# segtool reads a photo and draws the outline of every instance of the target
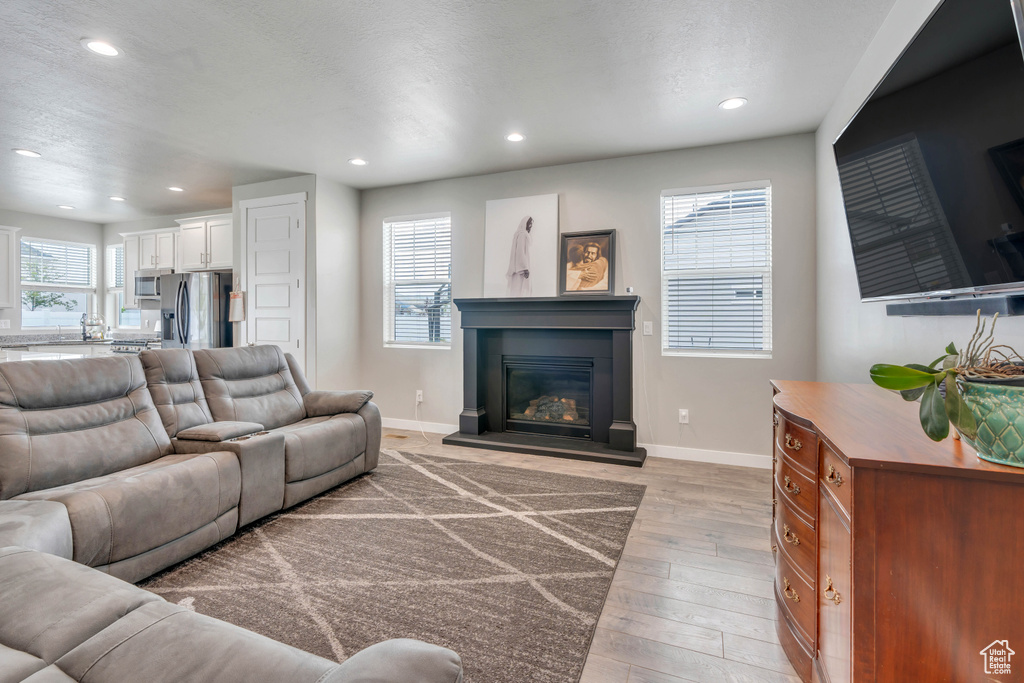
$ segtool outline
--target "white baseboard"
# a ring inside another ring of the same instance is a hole
[[[652,444],[638,444],[646,448],[649,456],[673,459],[765,469],[772,469],[772,457],[763,455],[671,446]]]
[[[674,459],[765,469],[772,469],[772,460],[770,456],[752,454],[650,444],[637,444],[646,448],[649,456]],[[446,435],[458,431],[459,427],[455,424],[424,422],[386,417],[381,419],[383,427],[417,432],[422,428],[424,432]]]
[[[415,420],[411,420],[382,417],[382,426],[386,428],[399,429],[417,432],[421,429],[425,432],[448,435],[448,434],[459,431],[458,425],[452,424],[425,422],[420,422]]]

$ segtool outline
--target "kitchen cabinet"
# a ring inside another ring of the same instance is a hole
[[[178,244],[178,270],[187,272],[217,269],[231,269],[233,262],[233,223],[231,214],[214,215],[178,220],[180,230]]]
[[[175,262],[177,231],[162,231],[156,232],[140,233],[139,238],[139,269],[175,269]]]
[[[17,235],[18,228],[0,227],[0,265],[3,269],[3,273],[0,277],[0,308],[16,308],[19,300],[19,275],[17,271],[17,255],[19,248],[19,243]]]

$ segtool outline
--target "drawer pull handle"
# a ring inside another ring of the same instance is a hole
[[[830,576],[826,575],[826,585],[823,591],[824,597],[838,606],[841,602],[842,598],[840,593],[834,589],[832,580]]]
[[[785,443],[788,448],[795,451],[799,451],[802,447],[802,443],[799,439],[794,439],[788,432],[785,436]]]
[[[832,464],[828,464],[828,473],[826,477],[826,481],[833,484],[837,487],[841,486],[843,482],[842,475],[836,470]]]
[[[784,532],[784,540],[789,543],[795,546],[800,545],[800,539],[796,535],[792,533],[790,527],[784,524],[783,526]]]
[[[784,489],[788,492],[794,495],[799,495],[801,489],[798,485],[794,484],[789,476],[784,476]]]
[[[785,586],[784,595],[795,602],[800,602],[800,598],[796,591],[791,588],[788,578],[783,577],[784,585]]]
[[[779,417],[777,413],[773,414],[773,425],[774,427],[778,427],[779,423]]]

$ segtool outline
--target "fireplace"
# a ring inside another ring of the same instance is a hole
[[[636,427],[632,417],[632,336],[638,297],[589,297],[583,298],[455,299],[464,332],[464,409],[459,419],[460,431],[445,437],[443,443],[641,466],[647,453],[636,445]]]

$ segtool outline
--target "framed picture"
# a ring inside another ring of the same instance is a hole
[[[485,297],[550,297],[556,294],[556,251],[558,228],[558,194],[535,196],[486,201],[483,292]]]
[[[587,295],[602,295],[609,296],[614,294],[615,252],[615,230],[605,230],[561,234],[559,254],[559,295],[564,296]]]

